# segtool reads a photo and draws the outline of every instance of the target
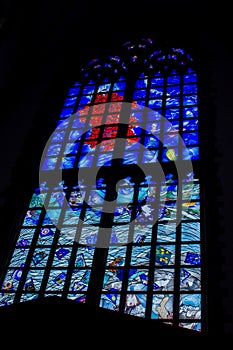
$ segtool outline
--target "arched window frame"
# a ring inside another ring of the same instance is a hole
[[[123,48],[123,52],[128,51],[131,53],[129,54],[123,65],[122,58],[115,56],[109,58],[110,63],[106,63],[104,59],[102,64],[99,60],[94,60],[88,64],[86,68],[82,70],[80,76],[84,81],[90,77],[98,81],[102,81],[105,79],[104,75],[108,76],[111,75],[111,79],[114,79],[124,73],[127,79],[132,76],[134,68],[139,73],[143,66],[147,64],[148,75],[154,74],[153,59],[157,65],[156,69],[158,69],[159,65],[158,63],[162,54],[162,53],[158,51],[153,51],[154,55],[150,55],[148,62],[145,62],[145,60],[141,60],[141,55],[137,56],[138,52],[141,53],[144,49],[146,53],[150,49],[151,41],[147,39],[138,44],[126,43]],[[181,52],[177,51],[177,56],[183,58]],[[186,66],[186,62],[180,64],[181,70],[183,69],[183,65]],[[167,66],[163,64],[161,62],[161,67]],[[168,69],[173,66],[168,64]],[[73,88],[78,87],[75,83]],[[189,57],[184,56],[188,61]],[[171,55],[172,60],[172,54],[174,54],[174,50]],[[69,103],[68,99],[65,103]],[[136,62],[136,65],[133,64]],[[161,60],[163,61],[163,57]],[[49,295],[49,293],[46,294]]]

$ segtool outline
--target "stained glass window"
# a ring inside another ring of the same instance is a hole
[[[68,90],[56,127],[46,145],[41,160],[39,183],[32,195],[22,223],[19,223],[18,237],[2,281],[0,302],[2,306],[45,296],[56,295],[135,316],[168,323],[198,331],[205,331],[206,323],[202,259],[203,243],[203,225],[200,170],[199,161],[199,121],[197,72],[192,58],[183,49],[155,50],[151,39],[144,39],[136,43],[127,42],[123,45],[122,56],[111,56],[104,60],[94,59],[80,72],[79,79]]]

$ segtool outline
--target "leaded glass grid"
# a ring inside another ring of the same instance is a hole
[[[80,79],[71,86],[58,119],[57,126],[45,148],[45,156],[41,165],[41,172],[46,179],[33,193],[22,223],[19,222],[18,237],[1,284],[1,306],[45,296],[55,295],[124,313],[172,324],[199,331],[205,330],[206,322],[203,275],[204,223],[203,218],[199,158],[199,130],[198,85],[197,73],[192,60],[182,49],[152,50],[152,41],[148,39],[137,44],[125,43],[123,49],[129,52],[126,60],[116,56],[108,58],[105,63],[96,59],[91,61],[81,73]],[[138,162],[144,163],[144,170],[150,169],[152,163],[161,164],[165,180],[156,182],[138,169]],[[100,169],[96,183],[91,187],[86,185],[84,180],[77,180],[78,171],[83,168],[87,176],[96,168]],[[116,206],[113,214],[106,214],[103,209],[104,199],[113,200],[116,182],[118,184]],[[110,228],[107,247],[96,246],[101,227]],[[127,128],[121,121],[124,102],[131,103]],[[114,159],[117,138],[125,138],[125,143],[121,150],[121,159]],[[184,167],[187,162],[193,165],[182,172],[182,177],[177,175],[176,161]],[[52,173],[62,170],[62,181],[54,185]],[[139,151],[139,144],[143,144],[144,152]]]

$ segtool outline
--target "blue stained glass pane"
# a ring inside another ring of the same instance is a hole
[[[78,82],[76,82],[72,85],[75,86],[79,86],[82,85]]]
[[[72,128],[79,129],[83,129],[85,124],[85,122],[81,121],[81,118],[74,118],[73,121]]]
[[[92,99],[92,95],[85,95],[87,96],[82,96],[80,99],[79,105],[86,105],[90,103]]]
[[[146,104],[146,101],[144,100],[137,100],[135,101],[138,105],[138,107],[139,109],[141,105],[143,108]]]
[[[158,77],[158,78],[155,77],[151,79],[151,86],[154,86],[152,87],[157,86],[163,86],[164,80],[164,78],[160,77],[162,78]]]
[[[46,193],[41,193],[36,191],[32,196],[31,200],[29,204],[29,207],[30,209],[38,207],[42,207],[44,206],[44,202],[46,197]]]
[[[86,153],[85,157],[82,158],[81,156],[80,159],[78,163],[78,168],[84,167],[88,167],[92,166],[93,161],[94,157],[94,154],[89,154],[91,153],[87,154]]]
[[[148,270],[144,269],[130,269],[129,273],[128,284],[128,290],[133,291],[146,291],[148,286]]]
[[[106,261],[107,266],[110,266],[114,268],[116,266],[122,266],[125,264],[126,248],[127,247],[110,247],[108,251],[107,262]]]
[[[59,270],[55,269],[57,270],[50,270],[50,273],[48,281],[46,286],[46,290],[49,291],[49,290],[52,291],[52,290],[57,291],[61,291],[63,290],[66,277],[66,270]]]
[[[125,313],[128,314],[140,317],[145,317],[146,305],[146,298],[147,298],[146,294],[127,294],[126,296]]]
[[[25,293],[23,292],[21,296],[20,301],[21,302],[32,300],[34,300],[38,298],[38,293],[33,292],[29,293]]]
[[[81,134],[81,131],[83,131],[79,129],[75,129],[70,132],[68,140],[71,141],[75,142],[80,138]]]
[[[58,191],[56,188],[55,191],[51,193],[51,197],[50,195],[48,206],[51,207],[59,207],[63,205],[65,196],[63,192],[62,191]]]
[[[145,150],[143,153],[143,162],[148,163],[150,163],[157,162],[158,158],[159,151],[157,150],[153,150],[149,149],[151,150]]]
[[[107,166],[111,166],[112,154],[113,153],[103,153],[105,154],[100,154],[98,157],[97,162],[97,166],[103,166],[103,165]]]
[[[148,105],[149,108],[161,108],[162,106],[162,99],[152,99],[154,100],[149,100]]]
[[[184,85],[183,88],[183,94],[197,94],[197,85],[195,84],[191,84],[189,85]]]
[[[194,119],[190,120],[187,120],[183,121],[183,131],[188,131],[197,130],[198,128],[198,119]]]
[[[61,144],[51,144],[48,149],[47,154],[47,156],[55,156],[59,155],[59,154],[61,150]]]
[[[201,269],[199,268],[188,268],[184,267],[186,268],[181,268],[180,273],[180,289],[183,290],[193,291],[196,290],[200,290],[201,286]]]
[[[36,226],[38,223],[41,211],[40,210],[36,210],[32,209],[34,210],[28,210],[25,217],[23,224],[23,226]]]
[[[177,147],[178,145],[178,135],[176,134],[171,133],[169,134],[165,134],[164,137],[164,146],[169,147],[173,147],[173,146]]]
[[[179,74],[177,70],[176,69],[172,69],[170,75],[173,76],[174,75],[179,76]],[[174,59],[177,59],[175,58],[177,57],[173,56]],[[178,49],[174,49],[177,51],[181,49],[176,50]]]
[[[189,105],[196,105],[197,103],[197,95],[186,95],[188,96],[183,96],[183,104],[184,106]]]
[[[75,88],[70,88],[68,92],[68,96],[78,95],[78,94],[80,90],[81,89],[77,87]]]
[[[52,243],[56,229],[55,228],[43,227],[40,230],[38,239],[37,244],[38,245],[48,244],[52,244]]]
[[[16,293],[8,293],[4,295],[2,293],[2,295],[0,303],[0,307],[10,305],[14,302],[15,294]]]
[[[146,90],[135,90],[133,97],[133,99],[144,98],[146,97]]]
[[[168,184],[173,183],[177,183],[177,180],[173,173],[167,173],[165,176],[165,183]]]
[[[50,250],[49,248],[45,248],[41,249],[42,248],[36,248],[33,254],[31,263],[31,267],[45,267],[47,262],[48,257],[50,252]]]
[[[66,143],[64,153],[65,155],[70,154],[76,154],[79,146],[79,142],[76,142],[72,143]]]
[[[77,225],[79,220],[79,217],[81,209],[80,208],[76,208],[73,210],[69,208],[68,208],[65,213],[63,221],[63,225]]]
[[[179,95],[180,93],[180,86],[173,86],[171,87],[167,87],[167,96],[172,96]]]
[[[184,328],[191,330],[200,332],[201,330],[201,322],[195,322],[189,323],[191,322],[187,323],[189,322],[185,323],[186,322],[180,322],[179,325]]]
[[[58,158],[45,158],[45,159],[42,165],[42,170],[51,170],[55,169],[57,161]]]
[[[58,247],[55,252],[53,261],[52,266],[55,267],[63,267],[68,266],[69,261],[71,253],[71,248],[63,247]]]
[[[86,211],[84,219],[84,223],[85,222],[92,224],[98,224],[100,223],[100,219],[102,212],[103,208],[100,206],[99,206]],[[91,234],[90,232],[87,237],[88,238],[95,237],[96,240],[96,235],[94,235],[94,231],[93,229]],[[98,230],[96,230],[96,231],[98,235]]]
[[[157,294],[153,296],[152,301],[152,307],[151,318],[154,319],[172,319],[173,315],[173,298],[174,300],[173,294]]]
[[[66,226],[62,226],[60,232],[60,234],[58,240],[58,245],[68,245],[73,244],[73,241],[75,237],[77,229],[77,227],[70,226],[64,227]]]
[[[88,86],[85,86],[83,89],[83,93],[84,95],[89,94],[93,94],[95,90],[95,86],[90,86],[92,85]]]
[[[151,242],[151,236],[152,238],[151,228],[153,228],[149,225],[145,225],[142,227],[138,227],[136,224],[134,232],[133,243],[141,244],[145,242],[145,243],[150,242]]]
[[[71,278],[70,288],[68,288],[72,291],[78,292],[82,291],[86,291],[87,289],[90,277],[90,270],[78,269],[74,271]]]
[[[29,250],[29,248],[18,248],[20,249],[15,249],[9,265],[9,267],[22,267],[24,264],[26,260]]]
[[[77,97],[69,97],[71,98],[66,98],[65,103],[64,101],[64,105],[65,107],[74,106],[76,101]]]
[[[30,269],[27,275],[23,290],[26,292],[28,292],[32,293],[39,290],[41,286],[42,281],[44,272],[44,270],[36,270]]]
[[[118,290],[114,288],[110,288],[109,291],[109,293],[103,294],[101,295],[100,302],[99,306],[104,308],[116,311],[120,310],[119,309],[120,299],[120,295],[116,293],[117,291]]]
[[[122,224],[124,225],[113,226],[111,236],[111,243],[116,244],[114,243],[124,244],[128,243],[129,228],[128,225],[126,225]]]
[[[183,79],[184,83],[193,83],[197,81],[197,77],[196,74],[188,74],[184,75]]]
[[[135,111],[131,114],[132,118],[131,118],[132,120],[130,124],[133,124],[135,121],[135,123],[139,122],[141,123],[143,119],[143,115],[142,112],[138,111],[135,112]]]
[[[125,152],[124,155],[123,160],[123,164],[136,164],[138,161],[138,152]]]
[[[192,200],[200,199],[200,185],[198,184],[192,184],[187,183],[182,185],[182,199],[185,200],[185,199]]]
[[[148,111],[148,121],[153,121],[162,119],[161,118],[161,110],[154,110],[152,111]]]
[[[84,186],[80,186],[77,188],[75,188],[71,191],[69,199],[69,205],[73,211],[75,208],[79,208],[83,203],[83,202],[85,195],[85,188]]]
[[[155,122],[147,124],[146,129],[147,132],[152,134],[155,135],[159,134],[160,132],[160,123],[158,122]]]
[[[115,289],[113,290],[119,291],[121,290],[123,278],[124,271],[121,269],[111,269],[105,271],[103,282],[103,290],[109,290],[109,291],[113,288]]]
[[[139,80],[137,80],[136,83],[136,88],[146,88],[148,83],[148,80],[146,79],[142,79],[144,80],[141,79]]]
[[[189,73],[195,73],[195,72],[194,68],[190,67],[187,69],[187,73],[191,74]],[[188,54],[188,56],[189,56],[189,55]]]
[[[74,157],[70,156],[68,156],[64,158],[61,163],[60,168],[65,169],[69,169],[74,167],[74,164],[76,157],[72,156]]]
[[[188,223],[182,223],[181,226],[181,240],[184,241],[196,241],[200,240],[200,223],[198,222],[190,222]]]
[[[171,84],[169,85],[174,84],[179,84],[180,82],[180,76],[176,75],[172,76],[169,76],[167,79],[167,84]]]
[[[157,241],[160,242],[174,242],[176,237],[176,224],[174,223],[167,223],[165,224],[158,224],[157,233]]]
[[[67,298],[75,301],[76,302],[85,303],[86,299],[86,295],[84,294],[80,294],[73,292],[75,293],[69,293],[67,296]]]
[[[71,116],[73,112],[73,108],[65,108],[61,111],[60,118],[67,118]]]
[[[126,86],[126,83],[124,82],[118,82],[114,84],[113,87],[113,91],[124,90]]]
[[[95,81],[91,79],[90,79],[87,84],[90,85],[95,85]],[[105,80],[104,79],[104,81],[105,81]]]
[[[178,98],[174,98],[175,97],[171,98],[167,98],[166,101],[166,107],[168,107],[179,106],[180,102],[180,99]]]
[[[151,248],[149,247],[151,246],[136,246],[132,247],[131,265],[141,265],[148,266],[150,261],[149,258],[150,254],[149,253]]]
[[[97,92],[97,93],[104,92],[108,92],[110,88],[111,84],[103,84],[99,86]]]
[[[88,200],[88,204],[92,206],[97,205],[103,205],[104,202],[105,190],[103,187],[102,189],[98,188],[98,190],[95,189],[90,191],[90,194]]]
[[[182,137],[185,144],[185,145],[190,146],[190,145],[194,145],[198,144],[198,133],[193,133],[189,132],[191,133],[183,133]]]
[[[4,293],[11,291],[15,291],[17,288],[19,284],[20,279],[21,280],[23,268],[24,264],[22,264],[22,267],[17,269],[12,269],[8,270],[3,283],[1,287]]]
[[[165,114],[165,116],[168,120],[177,119],[179,118],[179,109],[166,109]]]
[[[173,269],[156,269],[154,273],[154,283],[153,290],[164,290],[169,291],[174,290],[174,278],[175,274]]]
[[[200,319],[201,317],[201,294],[181,294],[180,297],[179,316],[182,319]]]
[[[170,135],[175,134],[179,131],[179,121],[168,121],[170,122],[165,121],[164,126],[164,132],[168,133],[169,131]]]
[[[16,245],[16,246],[21,247],[30,245],[34,235],[35,231],[35,229],[21,229]]]
[[[173,200],[177,200],[177,185],[172,185],[172,184],[167,186],[163,186],[161,187],[160,196],[160,200],[167,200],[165,201]]]
[[[56,225],[58,221],[60,215],[61,209],[47,209],[47,211],[44,217],[43,224],[44,225],[51,225],[55,224]]]
[[[149,96],[150,98],[161,97],[163,93],[163,89],[161,88],[152,88],[154,89],[150,89],[150,93]]]
[[[199,158],[199,147],[188,147],[183,149],[183,159],[186,160],[198,160]]]
[[[200,203],[198,202],[190,202],[186,203],[182,203],[182,214],[183,220],[189,220],[189,219],[193,220],[200,219]]]
[[[173,265],[175,260],[175,245],[160,245],[156,246],[156,257],[155,259],[156,265],[166,266],[169,265]]]
[[[200,245],[198,244],[184,244],[182,245],[181,246],[181,264],[194,265],[200,265],[201,263],[200,249]]]
[[[195,107],[191,107],[185,108],[183,110],[183,117],[186,118],[190,118],[197,117],[198,115],[198,108],[194,106]]]
[[[69,123],[69,119],[63,119],[65,120],[60,119],[57,124],[57,129],[62,130],[66,129],[68,127]]]
[[[50,141],[54,142],[58,142],[63,141],[65,135],[65,131],[54,131],[53,134],[52,140]]]

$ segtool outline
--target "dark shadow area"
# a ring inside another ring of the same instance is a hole
[[[111,310],[100,308],[95,308],[70,300],[64,299],[54,296],[12,305],[0,309],[0,316],[2,323],[2,330],[8,330],[10,324],[11,332],[18,335],[27,332],[32,337],[40,335],[38,333],[44,329],[49,330],[54,329],[58,337],[62,335],[64,336],[75,334],[89,337],[94,339],[94,335],[90,334],[91,329],[94,334],[102,329],[104,334],[120,333],[120,336],[127,339],[129,335],[129,330],[139,336],[148,332],[147,337],[147,342],[153,338],[178,337],[190,337],[196,339],[203,339],[203,334],[186,329],[165,324],[157,323],[156,320],[147,320],[143,318],[134,316],[127,314],[118,313]],[[96,333],[96,345],[101,343],[100,339]],[[153,329],[152,335],[149,335],[148,328]],[[51,334],[48,333],[48,339],[51,339]]]

